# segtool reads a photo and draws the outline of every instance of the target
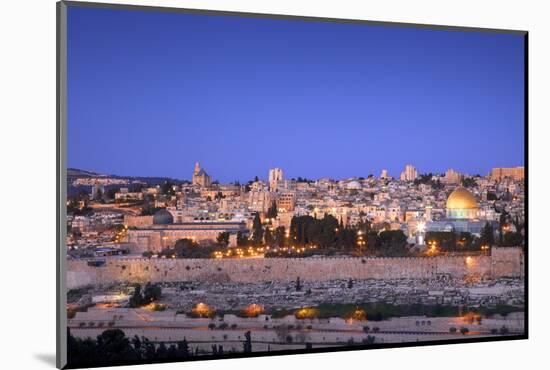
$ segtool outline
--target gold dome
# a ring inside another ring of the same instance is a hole
[[[468,190],[463,187],[457,187],[449,196],[447,200],[446,207],[448,210],[453,209],[469,210],[478,208],[477,203],[473,195]]]

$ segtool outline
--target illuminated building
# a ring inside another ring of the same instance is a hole
[[[158,252],[165,248],[173,247],[178,240],[188,238],[200,243],[214,243],[220,232],[230,232],[230,246],[235,245],[237,232],[248,233],[245,222],[234,222],[204,221],[175,223],[173,215],[165,209],[161,209],[152,216],[140,216],[148,222],[143,222],[137,226],[130,227],[127,231],[127,242],[132,244],[130,250],[134,253],[140,253],[146,251]]]
[[[271,190],[275,190],[277,188],[278,184],[278,183],[283,181],[283,170],[279,168],[274,168],[269,170],[269,186]]]
[[[415,167],[410,164],[407,164],[403,172],[401,172],[400,177],[401,181],[406,181],[410,182],[415,180],[418,176],[417,169],[416,171]]]
[[[446,217],[441,220],[427,222],[426,227],[427,231],[460,232],[468,232],[479,236],[483,228],[487,222],[492,223],[492,220],[482,219],[479,218],[479,209],[475,197],[466,188],[458,187],[447,197],[446,208]]]
[[[295,192],[288,191],[286,192],[280,193],[278,194],[276,202],[278,210],[283,211],[293,211],[295,207],[296,197],[296,196]]]
[[[443,178],[441,180],[442,183],[447,184],[459,184],[461,179],[461,174],[457,172],[452,169],[448,169],[445,174]]]
[[[494,180],[499,181],[507,177],[516,180],[520,180],[520,181],[524,180],[524,166],[519,167],[507,168],[493,168],[491,172],[491,179]]]
[[[204,169],[201,168],[199,163],[197,162],[195,166],[192,178],[192,184],[195,185],[202,187],[210,187],[212,182],[210,176],[206,173]]]

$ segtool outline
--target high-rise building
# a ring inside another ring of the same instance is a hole
[[[517,166],[519,167],[505,168],[493,168],[491,174],[491,179],[494,180],[499,181],[506,177],[516,180],[524,180],[524,167],[522,166]]]
[[[414,181],[418,176],[418,175],[417,171],[413,165],[409,164],[407,164],[403,172],[401,172],[400,177],[401,181]]]
[[[283,211],[288,211],[286,212],[292,211],[294,210],[296,201],[296,193],[291,191],[285,191],[287,192],[280,193],[277,198],[276,202],[278,210]]]
[[[277,188],[278,183],[283,181],[283,170],[279,168],[274,168],[269,170],[269,186],[271,190],[273,190]]]
[[[441,181],[442,182],[446,184],[459,184],[462,177],[460,173],[457,172],[452,169],[448,169],[445,174]]]
[[[210,176],[206,173],[204,169],[201,168],[199,163],[197,162],[196,162],[192,178],[192,184],[195,185],[202,187],[210,187],[212,182]]]
[[[266,212],[276,199],[276,193],[268,191],[265,189],[260,189],[256,190],[252,189],[248,194],[248,207],[250,211],[257,212]]]

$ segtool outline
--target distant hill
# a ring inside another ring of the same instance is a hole
[[[86,177],[104,177],[107,175],[100,174],[95,172],[78,169],[72,168],[68,168],[67,171],[67,177],[79,178]]]
[[[107,174],[103,174],[91,171],[73,168],[67,168],[67,179],[70,184],[75,180],[79,178],[104,178],[123,179],[127,179],[131,181],[140,181],[144,182],[150,186],[153,186],[161,184],[166,181],[170,181],[177,184],[188,182],[188,180],[184,180],[167,177],[158,177],[136,176],[124,176]]]

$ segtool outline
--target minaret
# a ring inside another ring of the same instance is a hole
[[[200,172],[201,168],[199,162],[196,162],[195,165],[194,170],[194,174],[198,174]]]

